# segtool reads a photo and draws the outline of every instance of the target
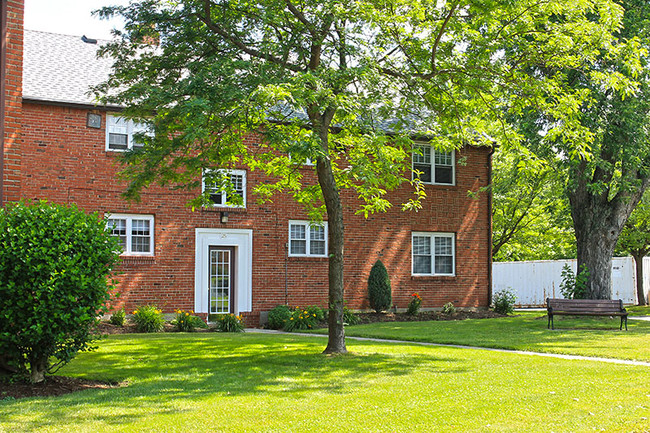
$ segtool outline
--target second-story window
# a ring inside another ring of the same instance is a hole
[[[444,152],[435,150],[431,145],[425,144],[415,144],[413,150],[413,159],[412,163],[413,177],[419,177],[422,183],[451,185],[455,185],[455,169],[454,152]]]
[[[134,148],[140,147],[144,144],[137,141],[134,136],[140,132],[145,133],[149,130],[146,124],[138,123],[115,115],[107,114],[106,131],[106,150],[115,151],[125,151]]]
[[[289,256],[302,256],[327,257],[327,223],[317,224],[311,223],[307,221],[289,221]]]
[[[207,192],[211,201],[214,206],[227,207],[246,207],[246,170],[216,170],[218,171],[205,170],[203,178],[203,192]]]

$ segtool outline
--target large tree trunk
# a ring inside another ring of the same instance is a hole
[[[641,198],[644,188],[625,193],[620,192],[611,200],[607,191],[595,195],[585,180],[579,180],[574,190],[568,192],[577,245],[577,263],[579,272],[584,264],[589,273],[586,290],[586,298],[591,299],[611,299],[611,261],[615,247],[624,225]]]
[[[344,330],[343,311],[344,292],[343,277],[344,234],[343,211],[339,192],[332,169],[331,162],[327,157],[319,157],[317,163],[317,175],[326,206],[328,221],[328,242],[329,266],[328,270],[329,286],[328,307],[329,311],[328,324],[328,343],[324,353],[347,353]],[[327,147],[328,139],[327,131],[319,133],[324,147]]]
[[[636,284],[638,305],[647,305],[645,297],[644,289],[643,270],[643,262],[644,254],[638,255],[632,255],[635,261],[636,275]]]

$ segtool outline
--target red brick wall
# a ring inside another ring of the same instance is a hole
[[[6,62],[5,79],[5,102],[3,148],[2,193],[2,205],[8,201],[18,200],[20,196],[20,185],[19,181],[21,162],[21,140],[20,136],[21,120],[22,74],[23,24],[24,0],[7,0],[7,32],[5,42],[6,52],[4,53]]]
[[[288,219],[307,219],[301,207],[287,197],[277,197],[271,202],[259,205],[251,193],[252,186],[266,179],[259,171],[247,173],[247,206],[245,211],[231,210],[228,224],[220,224],[220,212],[211,209],[192,211],[184,205],[199,191],[183,192],[155,186],[144,192],[140,203],[128,203],[119,197],[125,185],[116,180],[116,153],[105,151],[105,115],[100,130],[86,127],[87,110],[25,103],[23,107],[24,140],[21,180],[23,197],[34,199],[46,198],[61,203],[75,203],[86,211],[153,214],[155,218],[155,257],[125,259],[120,268],[119,287],[122,294],[116,305],[125,305],[129,312],[138,305],[154,302],[168,312],[178,308],[192,310],[194,305],[194,280],[195,228],[253,229],[253,313],[249,318],[253,320],[259,313],[285,301],[285,276],[290,305],[327,305],[327,258],[287,258]],[[458,306],[479,307],[487,305],[489,265],[489,216],[487,195],[483,192],[474,198],[468,196],[468,191],[477,192],[488,183],[488,149],[466,148],[457,152],[457,165],[455,186],[426,186],[427,197],[420,212],[403,213],[398,205],[385,213],[372,216],[366,220],[354,214],[357,204],[350,192],[344,192],[346,237],[345,254],[345,279],[346,299],[350,308],[367,308],[367,277],[373,263],[380,257],[388,269],[392,282],[394,303],[400,308],[406,307],[411,293],[418,291],[423,298],[423,307],[439,307],[450,301]],[[456,234],[456,277],[411,277],[411,231],[451,232]],[[399,204],[411,196],[410,187],[404,187],[390,196]]]

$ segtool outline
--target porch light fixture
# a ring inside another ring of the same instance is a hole
[[[229,218],[229,213],[227,212],[221,212],[220,217],[221,223],[227,223]]]

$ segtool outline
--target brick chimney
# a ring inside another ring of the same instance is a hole
[[[0,12],[2,41],[0,56],[0,136],[2,136],[2,145],[0,149],[0,205],[4,206],[8,201],[17,201],[20,196],[21,141],[22,105],[23,42],[24,8],[24,0],[3,0]]]

